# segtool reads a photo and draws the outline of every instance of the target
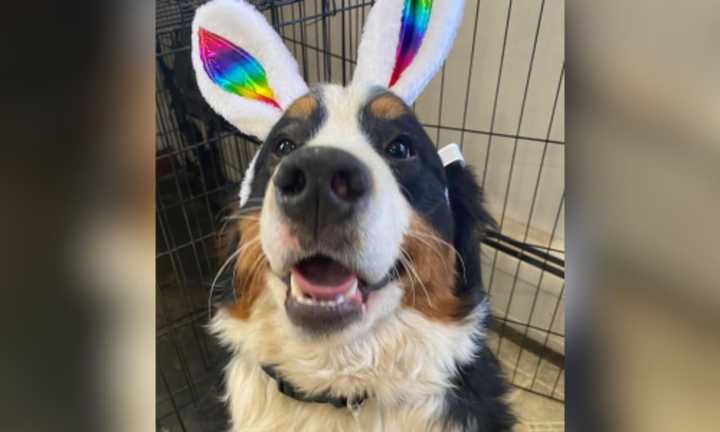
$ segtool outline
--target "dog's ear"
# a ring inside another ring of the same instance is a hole
[[[263,15],[251,5],[242,0],[213,0],[197,9],[192,26],[192,60],[199,88],[210,106],[232,124],[245,133],[264,140],[285,109],[297,98],[309,90],[299,73],[297,63]]]
[[[462,17],[464,0],[378,0],[369,13],[358,50],[357,66],[353,78],[353,86],[380,86],[388,88],[410,105],[427,85],[445,59],[454,39]]]
[[[464,278],[456,287],[458,296],[470,296],[474,297],[473,305],[482,300],[484,294],[476,288],[482,284],[480,260],[480,244],[484,237],[487,228],[497,228],[496,223],[484,207],[482,190],[471,168],[460,163],[455,163],[446,167],[446,171],[449,193],[449,200],[452,211],[455,230],[453,244],[463,263],[462,273],[458,274]]]

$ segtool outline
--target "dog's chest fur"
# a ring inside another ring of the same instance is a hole
[[[230,397],[229,404],[231,415],[233,420],[232,431],[287,431],[310,432],[320,431],[355,432],[416,431],[434,432],[458,430],[447,428],[437,414],[443,409],[444,400],[442,395],[423,398],[394,406],[381,407],[376,400],[371,399],[358,409],[355,416],[347,408],[337,408],[330,405],[296,401],[278,392],[276,383],[259,368],[244,364],[240,361],[234,361],[228,368],[228,378],[232,377],[232,381],[227,384],[237,389]]]
[[[413,310],[402,309],[384,319],[364,337],[339,346],[331,340],[310,344],[296,339],[291,326],[286,323],[272,298],[272,288],[257,301],[252,319],[245,321],[236,320],[221,312],[215,318],[212,329],[234,354],[225,371],[227,402],[234,423],[232,431],[453,431],[444,421],[446,393],[452,387],[451,378],[457,374],[457,367],[472,360],[482,346],[479,322],[483,320],[487,312],[484,303],[463,323],[441,324],[429,320]],[[260,364],[273,364],[286,379],[305,392],[329,392],[339,395],[357,395],[367,392],[369,398],[353,417],[351,411],[330,405],[297,401],[279,392],[276,383],[261,369]]]

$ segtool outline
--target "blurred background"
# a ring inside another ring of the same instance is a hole
[[[716,41],[720,40],[720,4],[716,1],[701,0],[681,2],[647,0],[596,2],[583,0],[568,3],[566,16],[568,65],[567,136],[572,145],[567,147],[568,222],[566,226],[568,258],[568,282],[573,288],[567,295],[568,344],[567,361],[567,419],[573,430],[662,431],[708,431],[717,429],[720,377],[717,369],[720,359],[720,254],[714,246],[720,238],[720,75],[720,58]]]
[[[468,2],[455,45],[442,69],[412,107],[437,147],[458,142],[484,188],[487,207],[499,224],[483,245],[482,262],[485,282],[497,321],[488,341],[517,391],[511,397],[528,430],[563,430],[565,324],[564,315],[564,47],[563,2],[557,0]],[[221,211],[238,191],[245,170],[259,145],[257,141],[238,132],[210,109],[198,91],[190,55],[190,26],[198,0],[157,0],[156,5],[156,91],[157,329],[157,418],[160,431],[209,430],[202,401],[209,394],[217,398],[218,388],[213,368],[226,359],[217,356],[203,326],[208,322],[208,293],[214,277],[224,258],[218,255],[217,232],[223,222]],[[254,1],[281,35],[308,83],[327,82],[346,84],[352,78],[359,39],[372,2],[360,0]]]

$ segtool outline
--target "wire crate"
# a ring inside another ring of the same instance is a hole
[[[454,47],[443,67],[412,107],[437,146],[458,142],[485,189],[487,205],[498,223],[498,230],[490,232],[484,242],[482,258],[484,280],[496,321],[487,338],[514,386],[556,400],[564,401],[564,207],[564,89],[563,2],[559,0],[466,0],[465,15]],[[211,370],[224,361],[206,331],[209,288],[220,263],[215,239],[221,222],[218,216],[238,187],[258,144],[233,128],[209,108],[198,91],[190,59],[190,25],[195,10],[204,0],[157,0],[156,9],[157,112],[156,116],[157,228],[157,430],[212,431],[203,413],[203,399],[216,397],[220,386]],[[359,39],[372,2],[359,0],[260,0],[252,2],[265,14],[295,56],[307,83],[326,81],[345,84],[352,78]],[[221,417],[218,413],[216,427],[221,431]]]

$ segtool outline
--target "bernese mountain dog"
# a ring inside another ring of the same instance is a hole
[[[471,171],[457,162],[445,169],[430,138],[409,107],[398,96],[379,88],[359,93],[334,85],[321,85],[293,103],[271,131],[252,164],[252,174],[243,185],[244,203],[230,218],[230,263],[234,273],[233,288],[213,319],[211,329],[233,353],[225,372],[227,400],[235,431],[509,431],[513,421],[503,397],[507,391],[497,361],[484,343],[490,317],[481,277],[479,253],[484,228],[491,220],[481,205],[481,191]]]
[[[227,218],[228,255],[220,273],[230,273],[232,285],[218,301],[209,329],[230,352],[224,372],[225,397],[232,431],[298,431],[319,432],[418,431],[485,432],[510,431],[515,421],[505,400],[507,387],[497,361],[485,344],[490,314],[480,272],[480,245],[485,227],[493,222],[482,206],[482,193],[471,170],[460,162],[444,166],[436,148],[409,106],[443,60],[454,34],[439,34],[442,23],[457,27],[462,0],[436,0],[425,38],[415,57],[430,66],[411,64],[399,73],[396,66],[373,65],[369,57],[387,48],[376,43],[368,55],[368,38],[363,38],[353,85],[320,84],[313,87],[282,88],[281,78],[287,80],[287,68],[272,62],[284,61],[279,46],[256,48],[271,29],[246,23],[256,12],[243,1],[214,0],[194,23],[194,60],[201,90],[212,106],[242,129],[254,131],[263,142],[246,172],[235,211]],[[364,31],[403,33],[405,11],[415,0],[378,0]],[[254,76],[255,88],[241,87],[246,76]]]

